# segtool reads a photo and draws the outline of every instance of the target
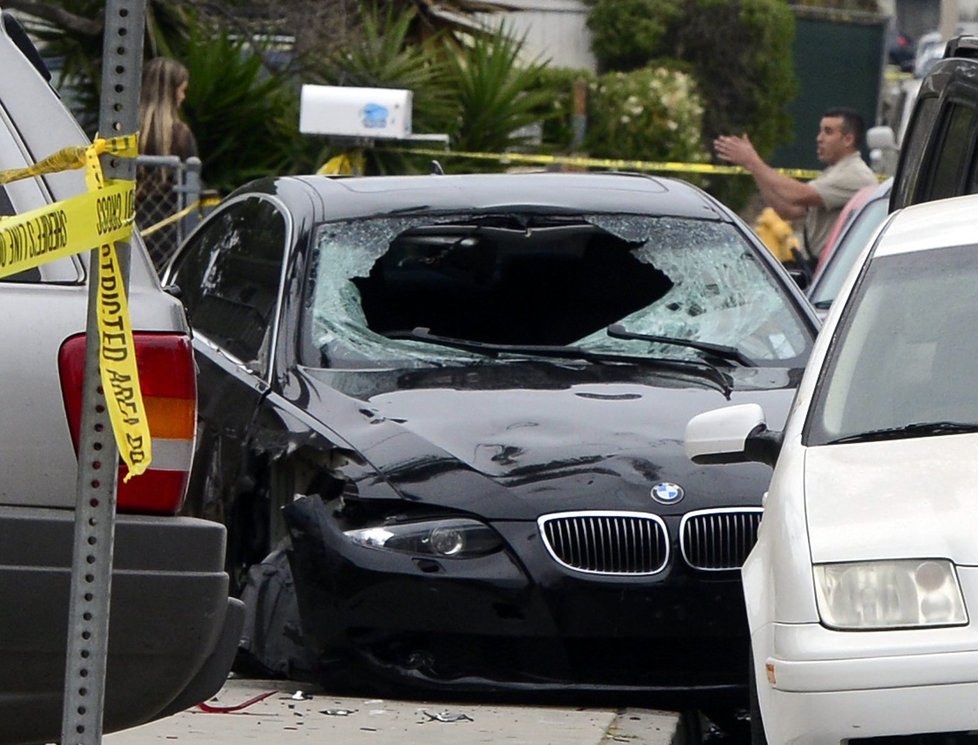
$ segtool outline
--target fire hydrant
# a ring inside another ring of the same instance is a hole
[[[766,207],[761,211],[754,225],[754,230],[772,253],[780,262],[787,263],[795,261],[800,250],[800,242],[794,232],[791,225],[780,217],[772,208]]]

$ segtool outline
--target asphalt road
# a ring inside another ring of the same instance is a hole
[[[295,683],[232,677],[216,697],[200,706],[144,726],[103,736],[104,745],[228,745],[255,742],[264,745],[299,745],[306,743],[349,745],[473,745],[490,742],[499,745],[609,745],[622,742],[631,745],[680,745],[684,737],[679,714],[654,710],[476,704],[470,702],[453,704],[338,697],[307,687],[300,689]]]

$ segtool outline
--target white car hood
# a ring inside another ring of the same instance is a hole
[[[960,565],[978,565],[978,433],[808,448],[805,460],[805,501],[813,563],[889,558],[947,558]]]

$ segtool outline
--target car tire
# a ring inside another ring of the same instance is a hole
[[[697,709],[685,709],[680,712],[679,722],[680,736],[677,740],[685,745],[702,745],[704,741],[703,715],[701,711]]]
[[[751,650],[751,654],[748,663],[748,693],[749,707],[750,741],[751,745],[767,745],[766,736],[764,730],[762,716],[760,710],[758,697],[756,676],[754,667],[753,650]]]
[[[239,672],[257,673],[264,676],[287,678],[298,680],[314,680],[318,672],[315,656],[311,653],[303,635],[288,556],[289,544],[284,540],[261,562],[251,567],[244,582],[241,598],[245,606],[245,619],[236,666]]]
[[[750,738],[750,722],[743,702],[737,703],[711,705],[703,709],[702,713],[715,728],[719,730],[722,736],[726,741],[736,743],[747,743]]]

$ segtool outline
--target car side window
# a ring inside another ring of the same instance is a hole
[[[33,269],[0,278],[0,282],[36,282],[40,280],[40,270],[34,267]],[[15,212],[5,188],[0,185],[0,216],[13,216]]]
[[[929,183],[923,198],[915,201],[926,201],[962,195],[962,171],[968,162],[972,144],[971,140],[972,124],[975,112],[975,108],[956,102],[952,102],[947,106],[938,130],[939,149],[934,152],[928,171]]]
[[[270,327],[274,320],[288,232],[287,221],[275,203],[259,196],[231,203],[208,220],[181,251],[169,281],[178,286],[191,325],[195,331],[260,374],[266,372],[270,339]]]
[[[968,176],[965,186],[965,193],[970,194],[978,193],[978,146],[973,149],[970,158],[970,162]],[[976,135],[976,140],[978,139],[978,135]],[[977,140],[975,145],[978,145]]]
[[[935,96],[918,97],[917,107],[903,142],[899,171],[896,177],[891,202],[891,210],[920,201],[917,195],[917,187],[921,174],[921,169],[931,134],[939,109],[939,98]]]

